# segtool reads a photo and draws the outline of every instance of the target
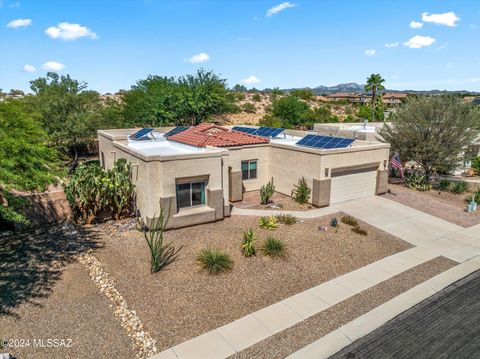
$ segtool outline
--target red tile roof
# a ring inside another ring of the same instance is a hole
[[[260,144],[269,143],[269,139],[262,137],[248,134],[231,130],[225,127],[220,126],[208,123],[203,123],[169,137],[167,138],[170,140],[198,147],[212,146],[217,147],[227,147],[247,145]]]

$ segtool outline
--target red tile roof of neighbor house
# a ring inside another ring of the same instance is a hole
[[[248,134],[231,130],[225,127],[220,126],[208,123],[203,123],[167,138],[174,141],[198,147],[212,146],[217,147],[227,147],[247,145],[260,144],[269,143],[269,139],[262,137]]]

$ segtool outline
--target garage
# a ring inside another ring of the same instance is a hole
[[[332,170],[330,203],[336,203],[363,197],[374,195],[376,191],[377,174],[376,167],[369,167],[367,168],[362,168],[353,170],[351,169],[342,169]]]

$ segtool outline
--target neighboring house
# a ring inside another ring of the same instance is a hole
[[[315,206],[321,207],[329,204],[386,192],[388,174],[389,144],[329,137],[320,138],[306,132],[277,129],[269,134],[258,131],[255,127],[233,129],[205,123],[194,127],[174,129],[175,134],[165,132],[171,129],[160,128],[138,139],[132,136],[138,129],[99,130],[98,134],[101,163],[105,168],[111,168],[116,160],[125,157],[132,165],[132,177],[137,189],[137,208],[148,225],[159,212],[161,204],[169,218],[167,227],[176,228],[219,220],[230,215],[230,202],[242,201],[244,191],[257,191],[273,177],[276,191],[288,195],[303,176],[312,190],[309,202]],[[327,149],[319,147],[337,147]]]
[[[337,136],[366,141],[378,141],[378,136],[377,132],[384,124],[384,122],[360,122],[358,123],[326,123],[314,124],[314,130],[319,134],[329,136]]]
[[[345,100],[350,103],[357,104],[367,104],[371,103],[372,97],[370,94],[348,93],[336,93],[326,96],[329,101],[338,101]],[[386,93],[382,95],[383,97],[383,101],[385,105],[397,105],[402,103],[408,96],[408,94],[402,93]]]
[[[400,104],[405,101],[405,100],[408,96],[408,94],[402,93],[387,93],[383,94],[383,100],[384,104],[389,105],[396,105]]]
[[[475,105],[480,105],[480,97],[477,97],[475,98],[470,102]]]

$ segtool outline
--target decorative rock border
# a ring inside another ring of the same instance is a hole
[[[102,263],[93,255],[91,249],[79,257],[79,261],[84,264],[88,271],[92,280],[104,295],[112,302],[111,307],[113,307],[115,316],[119,320],[122,327],[126,330],[128,335],[133,341],[133,347],[136,352],[136,357],[140,359],[147,358],[157,353],[156,340],[145,330],[142,322],[134,310],[129,309],[126,301],[115,288],[115,282],[103,268]]]

